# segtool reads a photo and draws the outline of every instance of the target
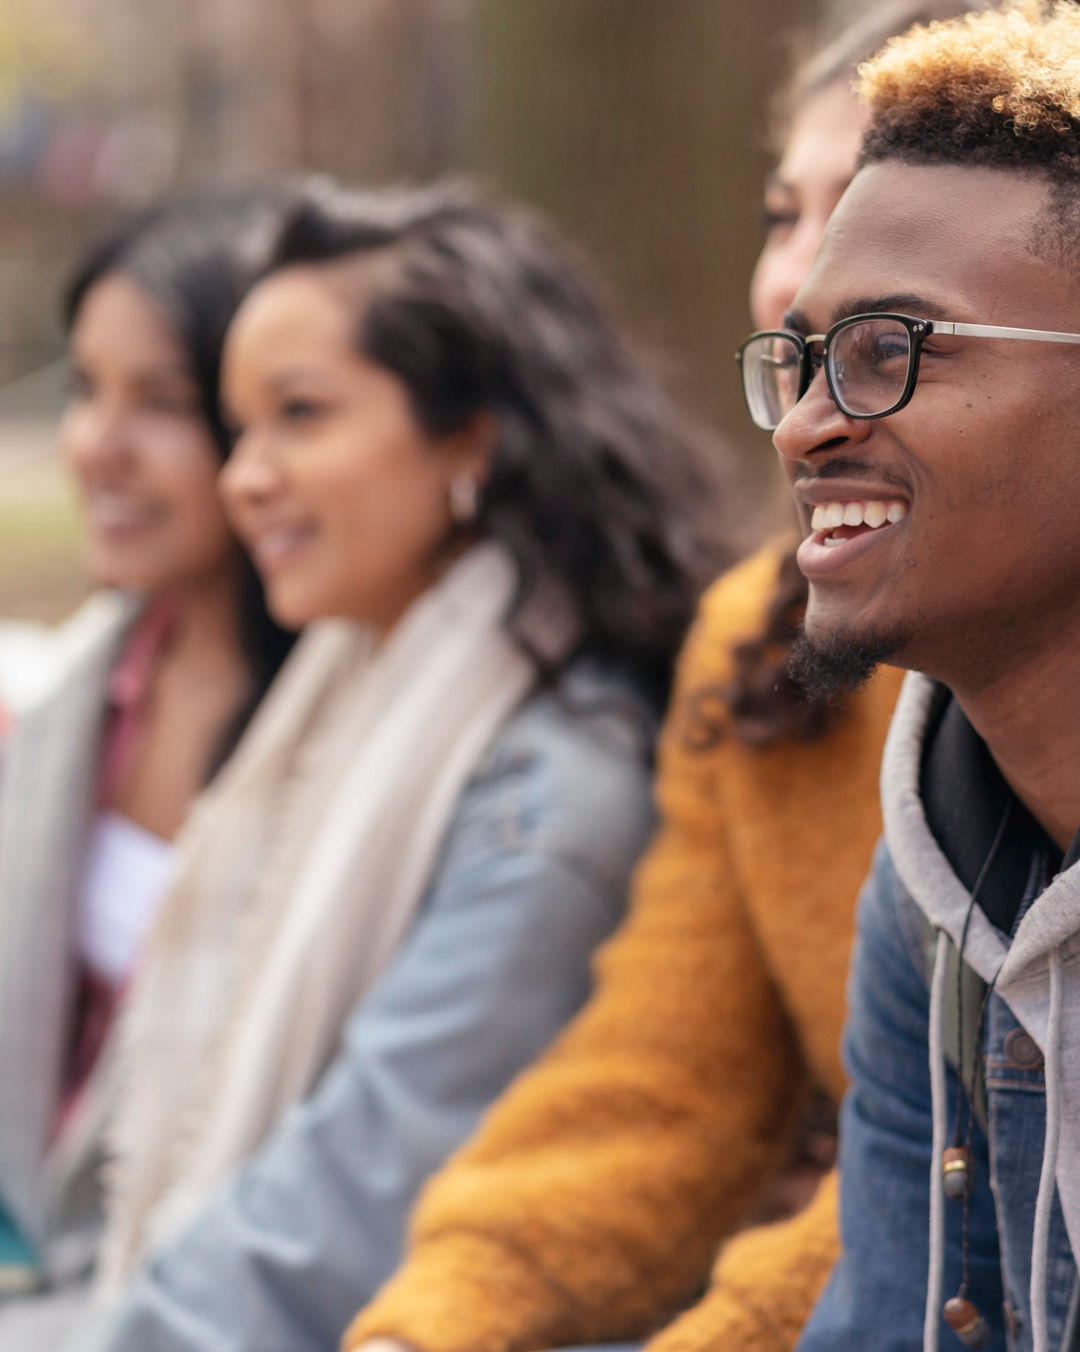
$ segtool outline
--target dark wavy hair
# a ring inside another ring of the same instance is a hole
[[[322,179],[313,183],[282,231],[272,267],[354,258],[365,265],[363,301],[356,304],[356,350],[402,380],[418,423],[433,437],[450,435],[483,409],[495,415],[496,433],[489,474],[482,488],[477,525],[481,535],[502,540],[517,561],[523,581],[509,625],[536,579],[557,579],[577,609],[589,647],[617,658],[662,693],[703,585],[734,558],[723,483],[732,463],[725,453],[683,418],[616,325],[586,268],[533,211],[499,201],[466,182],[350,193]]]
[[[808,594],[807,583],[795,563],[794,548],[783,557],[761,631],[735,648],[733,676],[728,697],[732,725],[737,735],[750,745],[767,746],[785,738],[810,741],[822,735],[835,717],[843,714],[844,702],[808,694],[789,667],[795,642],[800,635]],[[818,31],[815,42],[799,44],[812,53],[796,67],[774,99],[772,135],[778,152],[800,111],[817,95],[839,83],[852,84],[858,67],[889,40],[918,26],[988,7],[989,0],[877,0],[837,36]]]
[[[219,369],[225,330],[240,301],[267,265],[268,251],[285,212],[294,199],[286,190],[255,189],[171,199],[132,213],[94,243],[76,267],[63,294],[61,309],[65,330],[70,333],[84,300],[99,281],[118,272],[129,278],[162,315],[181,342],[195,382],[208,432],[223,462],[232,444],[219,413]],[[217,769],[234,746],[296,638],[279,626],[267,611],[260,582],[247,556],[242,554],[240,644],[252,676],[252,695],[226,732],[222,745],[216,749],[212,769]]]

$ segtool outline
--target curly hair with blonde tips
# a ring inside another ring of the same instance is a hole
[[[913,27],[987,8],[991,0],[864,0],[855,10],[855,16],[837,32],[834,22],[820,18],[804,30],[797,29],[792,35],[793,68],[772,97],[770,110],[771,136],[774,151],[780,156],[797,115],[817,96],[836,85],[851,87],[859,66],[876,54],[889,39],[904,33]]]
[[[861,163],[892,159],[918,164],[956,164],[1038,172],[1057,182],[1080,180],[1080,6],[1063,0],[1014,0],[998,8],[925,25],[889,41],[881,51],[860,67],[857,94],[870,110],[870,124],[864,140]]]

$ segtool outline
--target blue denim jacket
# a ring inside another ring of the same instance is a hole
[[[933,1163],[929,1036],[930,986],[924,948],[922,915],[900,880],[883,844],[859,904],[858,937],[851,976],[845,1053],[852,1083],[841,1117],[841,1221],[844,1253],[798,1345],[801,1352],[921,1352],[928,1276],[930,1193],[941,1172]],[[992,1328],[991,1352],[1031,1352],[1029,1301],[1034,1216],[1045,1133],[1045,1092],[1042,1066],[1030,1040],[1018,1041],[1018,1024],[1001,998],[990,996],[984,1040],[989,1133],[974,1129],[975,1180],[969,1223],[969,1296]],[[1062,1352],[1076,1287],[1076,1271],[1059,1204],[1055,1204],[1051,1225],[1047,1290],[1049,1347]],[[962,1204],[946,1201],[943,1300],[956,1292],[961,1280]],[[946,1067],[946,1091],[951,1115],[958,1094],[955,1068]],[[941,1321],[942,1350],[963,1346]]]
[[[941,1166],[956,1114],[957,1082],[946,1020],[961,994],[954,950],[963,947],[964,969],[992,988],[980,1046],[960,1058],[968,1068],[981,1059],[986,1079],[986,1131],[974,1131],[975,1180],[968,1231],[968,1295],[987,1322],[994,1352],[1078,1352],[1074,1253],[1080,1245],[1080,866],[1069,860],[1042,891],[1042,878],[1032,875],[1029,897],[1038,894],[1006,936],[992,924],[954,872],[928,826],[921,797],[920,768],[937,687],[913,672],[905,680],[886,744],[881,780],[885,841],[861,900],[850,987],[846,1054],[852,1085],[841,1118],[841,1217],[844,1253],[803,1335],[798,1352],[947,1352],[962,1345],[940,1317],[944,1301],[960,1292],[963,1206],[945,1199]],[[924,951],[927,938],[937,952],[931,961]]]
[[[424,1179],[470,1134],[484,1108],[545,1046],[588,996],[590,955],[622,917],[630,871],[653,826],[649,760],[656,719],[623,682],[587,663],[578,663],[554,689],[536,695],[508,725],[462,796],[421,910],[393,962],[344,1027],[340,1052],[310,1097],[292,1109],[259,1151],[222,1187],[200,1216],[146,1266],[117,1307],[81,1332],[74,1345],[89,1352],[333,1352],[346,1324],[399,1262],[409,1209]]]

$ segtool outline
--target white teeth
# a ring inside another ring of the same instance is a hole
[[[829,532],[841,526],[854,527],[865,525],[876,530],[887,523],[894,524],[904,519],[908,511],[908,504],[898,500],[875,500],[857,501],[840,501],[814,506],[811,517],[811,528],[818,532]]]
[[[830,536],[825,537],[823,544],[827,547],[833,547],[842,544],[847,542],[844,540],[830,535]]]

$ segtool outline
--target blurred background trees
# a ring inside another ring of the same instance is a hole
[[[410,179],[463,169],[548,211],[595,259],[621,296],[633,323],[661,353],[676,390],[766,470],[768,448],[746,428],[730,353],[746,328],[746,280],[760,240],[759,191],[769,155],[766,112],[770,92],[786,68],[792,32],[819,17],[808,0],[414,0],[0,0],[0,612],[57,613],[70,603],[76,584],[69,510],[46,452],[63,387],[57,293],[64,271],[87,236],[119,211],[184,184],[262,179],[296,171],[328,171],[354,183]],[[826,11],[841,19],[859,0],[822,0]]]

